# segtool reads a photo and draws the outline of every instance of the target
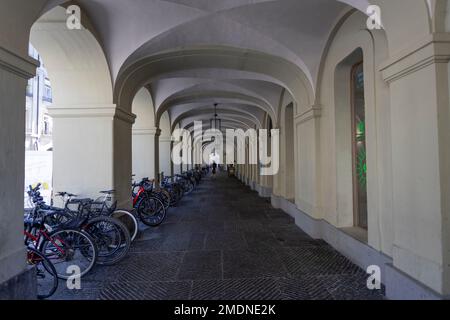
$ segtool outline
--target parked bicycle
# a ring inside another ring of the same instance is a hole
[[[93,267],[97,261],[98,255],[97,245],[89,233],[84,230],[80,227],[84,221],[76,221],[68,220],[69,216],[65,213],[61,211],[54,211],[42,208],[43,206],[40,202],[36,202],[36,207],[27,213],[24,219],[25,230],[24,231],[24,237],[25,245],[42,253],[53,264],[58,278],[67,279],[71,275],[67,274],[68,267],[75,265],[79,268],[81,277],[88,273]]]
[[[89,269],[81,275],[83,275],[89,271],[95,263],[106,265],[111,265],[116,263],[123,259],[128,253],[131,243],[130,233],[127,227],[119,220],[111,216],[112,208],[102,203],[89,199],[74,199],[75,195],[64,192],[57,194],[65,199],[64,208],[58,208],[45,204],[39,192],[39,185],[34,189],[30,187],[29,194],[35,206],[32,212],[36,215],[32,217],[35,220],[37,215],[44,213],[47,220],[51,219],[50,223],[44,222],[44,225],[49,226],[54,225],[50,228],[72,229],[87,234],[94,243],[96,248],[96,257]],[[65,270],[57,270],[59,277],[65,278]]]
[[[147,178],[143,178],[140,183],[133,183],[132,188],[133,205],[141,221],[148,226],[157,226],[161,224],[164,220],[167,212],[166,207],[160,197],[156,195],[153,191],[153,182]]]

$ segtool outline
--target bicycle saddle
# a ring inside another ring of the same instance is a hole
[[[57,195],[55,196],[60,196],[64,197],[65,196],[72,197],[76,197],[77,195],[71,193],[65,192],[59,192],[55,194]]]
[[[67,203],[70,204],[82,204],[80,205],[88,204],[93,202],[93,200],[89,198],[86,198],[82,199],[72,199]]]

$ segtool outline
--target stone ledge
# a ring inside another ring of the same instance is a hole
[[[428,36],[413,45],[409,48],[395,55],[388,60],[384,62],[380,68],[383,77],[388,83],[396,81],[431,65],[437,63],[442,63],[447,64],[450,60],[450,38],[448,34],[436,33]]]
[[[23,57],[0,46],[0,68],[10,72],[22,78],[26,79],[30,79],[36,75],[36,69],[40,63],[36,60],[30,57]]]
[[[302,124],[309,121],[310,120],[315,119],[320,117],[322,113],[322,109],[321,106],[317,105],[315,105],[309,109],[295,116],[294,119],[296,124]]]

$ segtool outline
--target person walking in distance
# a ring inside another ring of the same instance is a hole
[[[213,169],[212,171],[213,175],[215,175],[217,171],[217,165],[215,161],[214,161],[212,166],[213,168]]]

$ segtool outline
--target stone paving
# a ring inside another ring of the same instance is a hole
[[[134,242],[128,257],[116,266],[108,267],[97,267],[82,280],[82,290],[72,291],[65,289],[65,283],[61,282],[58,290],[53,299],[109,299],[202,300],[245,300],[260,299],[264,300],[359,299],[383,299],[382,291],[369,291],[366,287],[367,274],[323,241],[314,240],[296,226],[293,219],[283,212],[271,207],[269,201],[260,197],[236,179],[220,175],[214,178],[207,178],[191,195],[184,198],[178,207],[170,209],[166,222],[156,228],[143,228],[138,239]]]

